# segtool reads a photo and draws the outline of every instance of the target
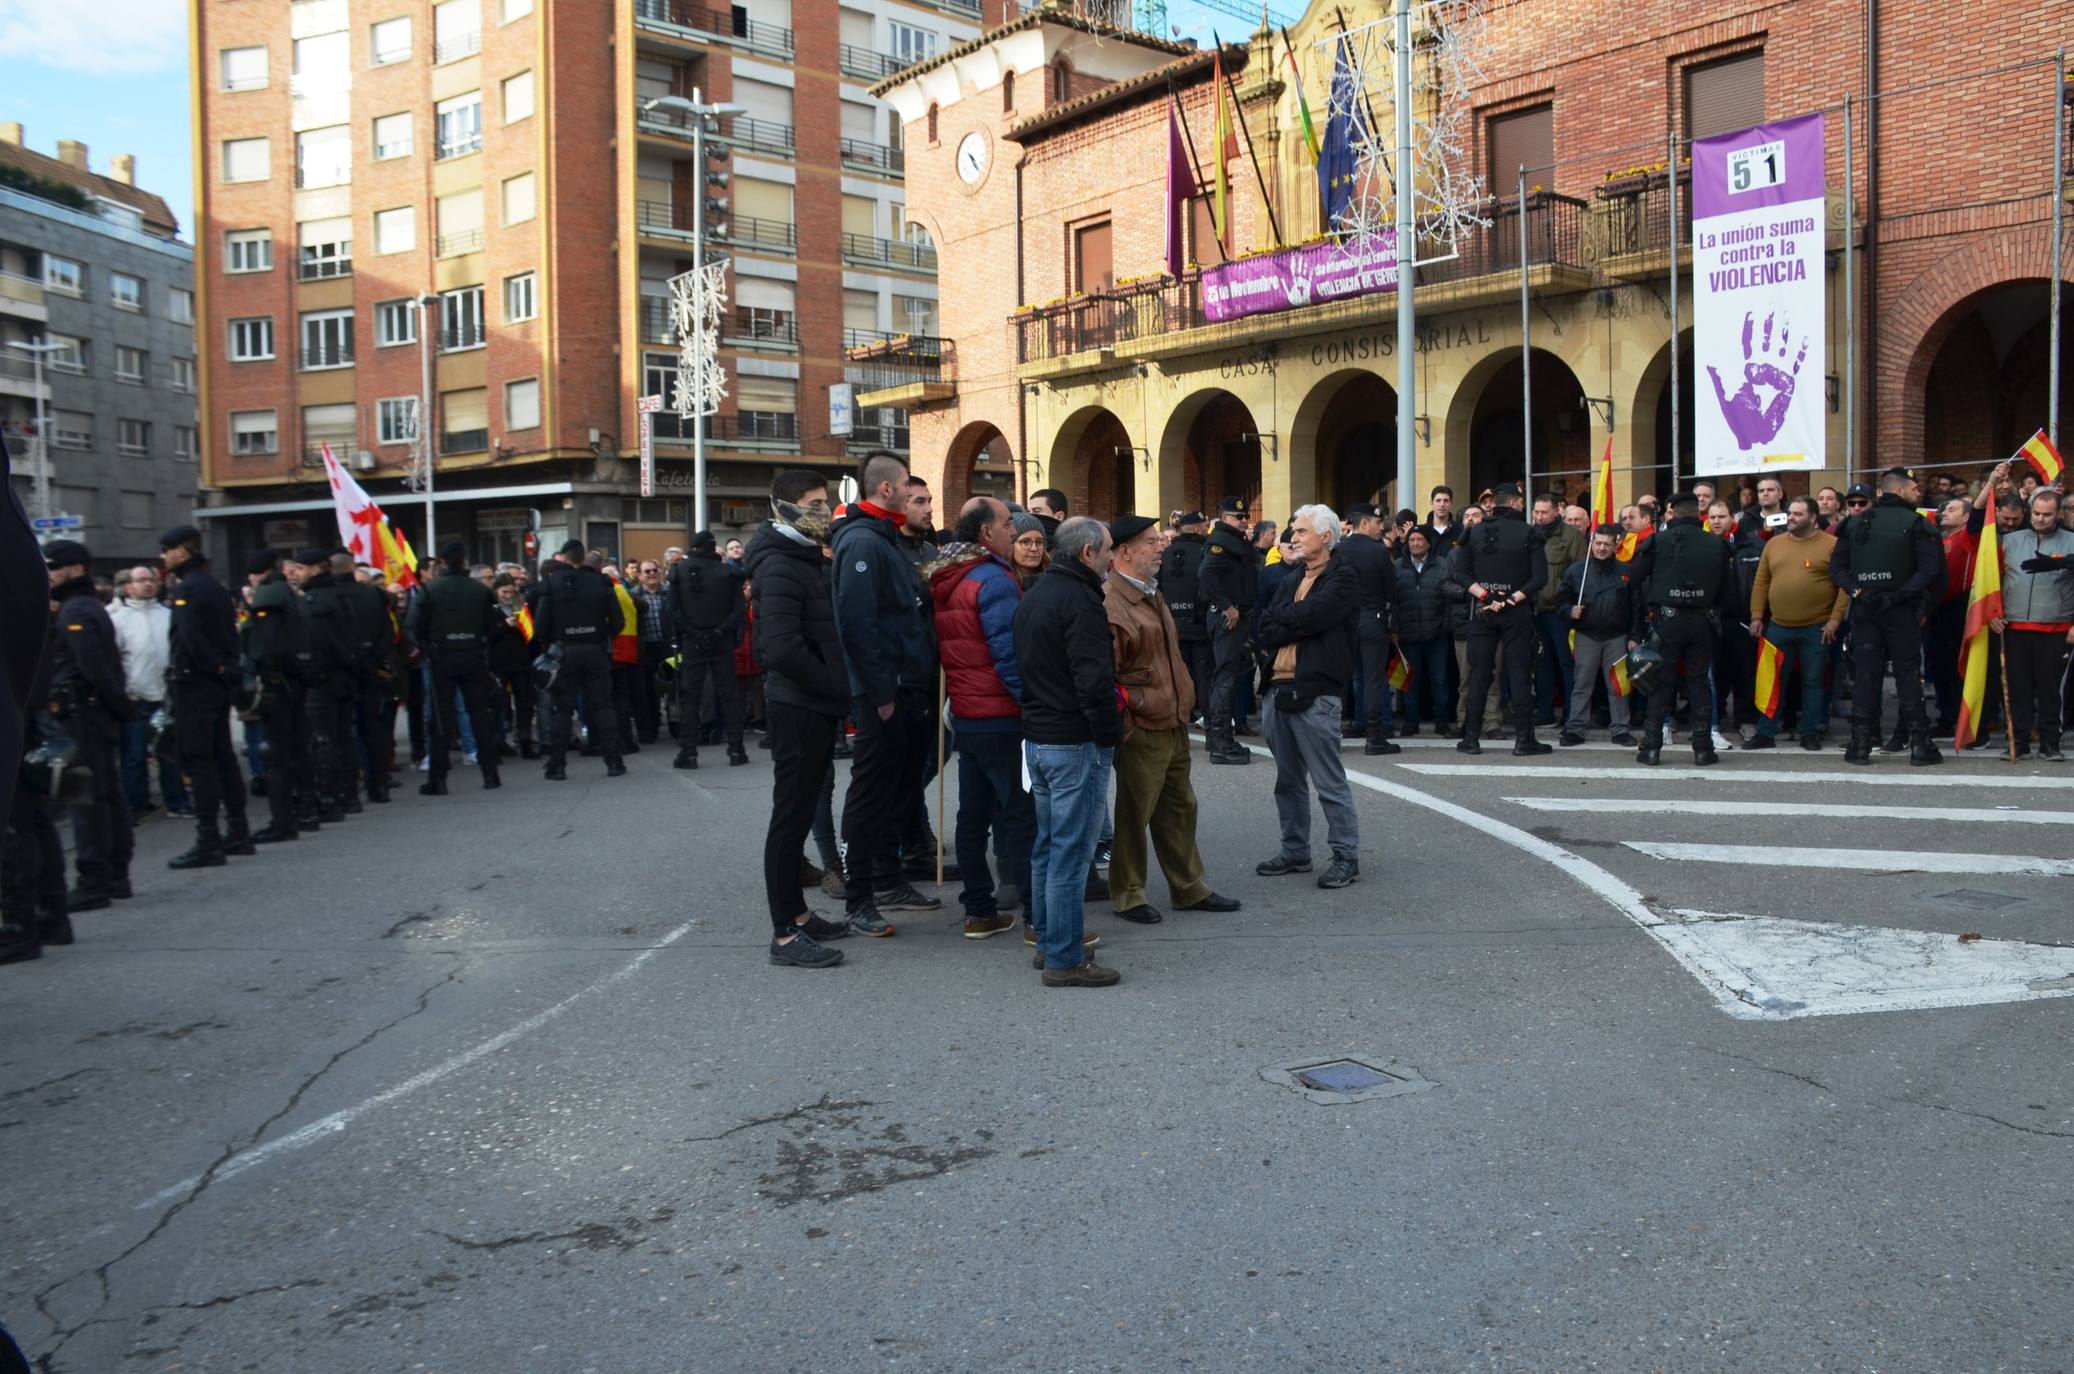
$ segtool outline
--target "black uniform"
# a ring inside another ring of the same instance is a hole
[[[200,849],[219,848],[218,813],[226,815],[232,844],[242,846],[247,836],[247,793],[232,741],[230,722],[233,699],[241,678],[236,613],[229,594],[198,557],[192,557],[175,572],[170,625],[169,690],[176,754],[185,784],[193,797]]]
[[[122,723],[129,718],[130,709],[115,631],[89,577],[78,577],[52,590],[50,598],[60,604],[52,631],[51,714],[77,744],[79,764],[91,774],[91,794],[86,802],[71,807],[78,880],[73,907],[118,894],[128,895],[128,870],[133,851],[131,821],[119,782],[119,743]]]
[[[365,668],[355,647],[352,617],[339,585],[328,570],[309,575],[301,587],[308,624],[312,673],[305,696],[305,717],[308,727],[308,751],[319,821],[341,821],[345,811],[359,809],[358,765],[351,723],[360,689],[360,678]]]
[[[1832,580],[1851,596],[1850,628],[1853,663],[1852,740],[1848,757],[1856,760],[1862,738],[1866,760],[1881,721],[1881,685],[1885,663],[1891,658],[1902,722],[1918,742],[1916,753],[1932,763],[1922,681],[1922,627],[1926,597],[1945,575],[1942,545],[1929,523],[1903,497],[1886,492],[1869,509],[1847,518],[1838,532],[1830,568]]]
[[[1233,738],[1232,702],[1240,676],[1249,666],[1245,648],[1251,632],[1250,616],[1256,603],[1263,553],[1253,547],[1244,532],[1220,520],[1209,536],[1198,579],[1198,598],[1209,635],[1213,660],[1211,683],[1204,719],[1207,748],[1212,757],[1246,755]],[[1225,611],[1234,608],[1239,612],[1235,624],[1225,627]]]
[[[584,707],[592,746],[604,751],[610,775],[623,772],[618,721],[611,702],[610,641],[622,631],[624,618],[613,587],[600,571],[587,567],[565,567],[544,576],[536,617],[537,642],[561,649],[561,666],[554,685],[546,773],[551,779],[564,776],[574,711],[580,697]]]
[[[0,946],[0,962],[36,956],[41,944],[71,944],[63,847],[55,825],[53,798],[30,787],[25,774],[17,774],[13,785],[0,798],[12,800],[0,845]],[[25,702],[33,703],[16,722],[23,730],[8,762],[18,763],[25,752],[60,734],[52,722],[48,707],[51,664],[47,651],[47,602],[22,608],[43,616],[30,674],[21,685]]]
[[[1638,557],[1637,582],[1643,584],[1637,610],[1653,618],[1655,634],[1664,658],[1662,675],[1647,701],[1641,755],[1652,762],[1663,741],[1663,729],[1676,686],[1676,673],[1682,666],[1691,715],[1692,740],[1696,759],[1709,762],[1714,759],[1712,669],[1714,636],[1720,611],[1733,603],[1737,587],[1730,545],[1692,516],[1677,516],[1657,532]],[[1642,639],[1646,628],[1638,623],[1633,638]]]
[[[516,619],[522,603],[515,600],[508,609],[499,601],[499,612],[506,617],[507,633],[490,641],[486,660],[494,683],[498,700],[508,703],[521,757],[529,759],[539,757],[535,739],[535,690],[532,668],[533,651],[529,640]]]
[[[743,581],[704,543],[672,567],[668,583],[670,618],[680,657],[678,680],[681,728],[677,765],[695,768],[704,690],[710,681],[719,709],[730,759],[745,758],[741,691],[735,665],[735,648],[744,624]]]
[[[449,746],[458,734],[459,723],[455,703],[457,691],[465,703],[476,744],[485,789],[500,786],[497,758],[497,729],[487,654],[489,643],[506,635],[508,624],[489,588],[452,565],[428,586],[415,607],[413,632],[428,656],[432,674],[434,718],[429,750],[432,780],[424,791],[443,792],[449,768]]]
[[[300,828],[316,829],[314,795],[305,790],[311,785],[304,716],[305,677],[310,673],[308,629],[301,600],[278,570],[271,571],[254,587],[249,615],[241,630],[241,649],[246,668],[255,679],[260,698],[254,713],[263,728],[267,747],[266,790],[270,824],[253,837],[261,842],[294,840]]]
[[[1198,714],[1206,710],[1213,671],[1213,661],[1209,630],[1204,618],[1200,589],[1200,574],[1207,550],[1206,535],[1191,533],[1178,534],[1163,555],[1158,574],[1159,592],[1173,615],[1182,652],[1191,674]]]
[[[395,672],[393,662],[397,636],[388,595],[375,584],[343,579],[336,584],[343,605],[357,662],[354,691],[348,705],[351,753],[359,761],[368,801],[387,802],[390,743],[383,738],[384,708],[393,695]]]
[[[1452,580],[1463,592],[1479,582],[1486,591],[1485,610],[1472,605],[1466,647],[1468,675],[1462,738],[1465,746],[1481,737],[1484,711],[1501,646],[1516,745],[1534,747],[1532,677],[1537,642],[1532,601],[1548,580],[1544,546],[1518,508],[1502,505],[1476,527],[1465,531],[1451,553]]]
[[[1356,533],[1340,541],[1336,553],[1355,569],[1359,587],[1360,708],[1370,743],[1380,745],[1385,737],[1384,709],[1388,700],[1387,667],[1390,653],[1395,576],[1395,561],[1390,551],[1380,540]]]

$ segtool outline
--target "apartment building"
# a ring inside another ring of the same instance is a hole
[[[176,240],[178,226],[162,198],[136,185],[136,159],[117,155],[106,174],[92,171],[84,144],[62,139],[53,158],[26,147],[22,123],[0,124],[0,425],[14,459],[12,485],[32,516],[77,517],[81,525],[65,532],[89,544],[100,572],[157,557],[157,532],[188,517],[194,503],[197,473],[196,378],[192,248]]]
[[[935,252],[905,215],[900,126],[864,87],[979,30],[979,11],[954,0],[754,0],[718,10],[665,0],[193,0],[204,486],[227,552],[327,536],[330,517],[321,454],[327,444],[425,549],[427,449],[439,539],[462,538],[480,558],[521,556],[531,529],[546,548],[569,536],[633,557],[658,552],[699,527],[740,530],[759,518],[772,472],[807,460],[835,471],[856,447],[907,447],[904,411],[873,410],[848,437],[829,433],[828,394],[854,367],[847,350],[935,331]],[[677,361],[666,282],[691,265],[693,224],[703,222],[708,257],[733,263],[720,345],[729,380],[727,401],[708,422],[709,509],[691,511],[692,425],[670,413],[656,417],[656,484],[641,495],[639,397],[672,394]],[[709,122],[706,165],[696,167],[685,101],[694,93],[739,109]]]

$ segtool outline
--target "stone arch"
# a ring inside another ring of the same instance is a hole
[[[1981,466],[2008,454],[2048,421],[2049,303],[2045,277],[2033,277],[1996,283],[1957,302],[1936,325],[1942,342],[1921,367],[1922,446],[1908,455],[1911,465],[1951,468],[1970,480]],[[2063,421],[2071,412],[2064,390],[2060,401]],[[2069,351],[2062,339],[2062,367]]]
[[[1287,457],[1293,491],[1322,501],[1341,513],[1351,504],[1373,500],[1380,488],[1388,494],[1394,486],[1396,463],[1395,431],[1397,403],[1396,391],[1378,372],[1351,367],[1327,374],[1312,386],[1297,407],[1290,426]],[[1384,503],[1393,509],[1404,502],[1393,499]]]
[[[1245,495],[1252,502],[1254,519],[1261,518],[1263,483],[1261,429],[1249,404],[1235,393],[1221,388],[1209,388],[1188,394],[1170,413],[1157,452],[1161,470],[1183,472],[1182,505],[1213,514],[1225,495]]]
[[[1689,326],[1680,333],[1679,387],[1681,395],[1678,420],[1679,440],[1674,447],[1670,439],[1670,341],[1661,343],[1635,379],[1629,395],[1616,398],[1621,406],[1615,438],[1615,490],[1623,505],[1645,492],[1665,496],[1692,474],[1695,449],[1695,408],[1693,335]]]
[[[989,420],[974,420],[964,425],[953,437],[946,452],[939,502],[938,521],[947,524],[970,497],[979,493],[1004,500],[1018,500],[1018,485],[1012,446],[1003,431]]]
[[[1131,437],[1122,420],[1106,406],[1086,405],[1070,414],[1054,434],[1044,485],[1066,492],[1071,515],[1091,514],[1104,519],[1132,508],[1133,456]]]
[[[1449,406],[1446,431],[1448,482],[1455,488],[1458,505],[1475,499],[1480,490],[1506,481],[1519,484],[1526,480],[1520,395],[1522,352],[1516,347],[1495,350],[1472,366],[1457,386]],[[1532,361],[1533,407],[1532,465],[1535,488],[1545,489],[1544,475],[1556,471],[1567,488],[1589,465],[1590,413],[1579,404],[1584,388],[1568,360],[1554,351],[1535,348]]]

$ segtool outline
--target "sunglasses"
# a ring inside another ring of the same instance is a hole
[[[1868,507],[1870,503],[1863,499],[1852,499],[1845,503],[1847,508],[1860,509]]]

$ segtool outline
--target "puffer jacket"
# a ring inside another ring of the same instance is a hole
[[[1445,557],[1429,556],[1421,569],[1416,569],[1407,555],[1396,562],[1395,609],[1398,639],[1404,642],[1420,642],[1450,638],[1452,631],[1449,605],[1442,589],[1448,573]]]
[[[937,668],[925,613],[926,591],[890,516],[872,514],[868,503],[858,502],[834,528],[829,573],[852,696],[875,708],[895,701],[900,691],[928,692],[934,691]]]
[[[1126,695],[1131,725],[1149,730],[1172,730],[1186,725],[1195,705],[1193,681],[1172,613],[1158,596],[1149,597],[1122,575],[1112,572],[1104,587],[1104,607],[1115,643],[1116,681]]]
[[[2066,557],[2074,554],[2074,533],[2060,528],[2042,539],[2029,527],[2005,535],[2001,540],[2004,616],[2011,622],[2052,625],[2074,622],[2074,575],[2064,571],[2024,572],[2020,564],[2041,555]]]
[[[1020,695],[1022,682],[1015,655],[1013,621],[1023,591],[1012,567],[977,543],[952,543],[943,548],[941,561],[928,569],[935,632],[953,714],[959,730],[1004,731],[1021,729]]]
[[[819,544],[799,542],[764,521],[752,538],[745,555],[752,588],[757,657],[765,668],[765,700],[807,709],[832,717],[846,717],[851,707],[849,680],[835,623],[832,597],[823,551]]]

